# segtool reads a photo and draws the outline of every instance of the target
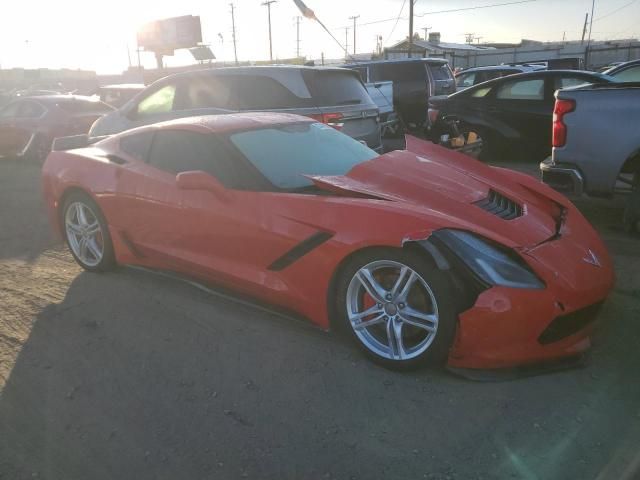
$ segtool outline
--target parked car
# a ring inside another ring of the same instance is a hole
[[[606,74],[612,77],[617,81],[622,82],[640,82],[640,59],[631,61],[625,62],[611,68],[604,72]]]
[[[133,264],[174,271],[303,315],[322,328],[345,328],[368,356],[390,367],[404,368],[427,362],[447,362],[450,368],[491,369],[573,358],[588,349],[592,324],[613,283],[612,261],[596,232],[567,198],[525,174],[491,168],[469,157],[409,136],[406,149],[382,155],[324,124],[300,116],[275,113],[246,113],[181,119],[131,130],[98,142],[91,149],[51,152],[43,168],[44,198],[54,229],[64,236],[76,261],[87,271],[104,271],[117,264]]]
[[[496,65],[494,66],[475,67],[463,70],[455,75],[456,87],[456,91],[460,91],[480,83],[497,78],[515,74],[546,69],[542,66],[516,65]]]
[[[115,85],[107,85],[99,87],[96,93],[99,97],[101,101],[118,109],[145,89],[145,84],[117,84]]]
[[[448,97],[431,98],[429,108],[430,123],[427,135],[431,140],[470,151],[483,160],[500,158],[506,155],[515,158],[540,161],[550,154],[551,146],[551,127],[555,90],[586,83],[608,83],[613,81],[610,77],[597,73],[572,70],[546,70],[512,75],[486,82],[456,93]]]
[[[94,121],[100,116],[114,109],[94,98],[70,95],[42,95],[35,97],[22,97],[9,103],[0,110],[0,157],[17,157],[35,161],[43,161],[50,149],[54,138],[86,133]]]
[[[91,128],[89,135],[95,137],[118,133],[135,127],[181,117],[229,113],[241,111],[270,111],[294,113],[309,116],[340,130],[358,140],[365,141],[370,147],[378,150],[382,149],[378,107],[372,100],[357,73],[347,69],[339,68],[284,66],[240,67],[200,70],[172,75],[156,81],[121,108],[100,118]]]
[[[365,82],[364,84],[370,97],[378,107],[381,129],[381,134],[383,137],[389,134],[397,134],[399,122],[393,101],[393,81],[385,81],[383,82]]]
[[[640,116],[640,82],[633,84],[626,83],[586,86],[557,91],[553,124],[553,154],[540,165],[543,181],[556,189],[571,195],[586,194],[592,196],[607,197],[617,193],[629,193],[624,219],[625,228],[630,231],[636,229],[640,216],[640,130],[638,123]]]
[[[360,72],[362,78],[366,82],[393,81],[394,87],[394,106],[401,120],[406,127],[413,128],[424,125],[426,121],[426,110],[429,97],[440,95],[447,95],[455,92],[455,80],[452,72],[446,60],[437,58],[423,58],[419,59],[401,59],[365,62],[346,65],[346,67],[354,69]]]

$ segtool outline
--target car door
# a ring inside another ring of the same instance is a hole
[[[46,109],[37,102],[26,99],[15,102],[11,104],[12,108],[6,112],[7,116],[0,115],[0,155],[8,156],[21,155],[27,148],[31,140],[37,132],[41,118],[46,114]]]
[[[551,127],[552,103],[552,97],[548,89],[544,77],[539,77],[529,77],[507,80],[494,88],[493,98],[488,107],[488,114],[495,119],[507,140],[520,151],[536,151],[551,147],[548,140]]]
[[[252,172],[244,169],[245,165],[223,141],[213,135],[188,131],[161,129],[154,134],[145,163],[135,162],[129,165],[118,186],[121,213],[120,230],[126,241],[139,255],[143,264],[147,261],[153,265],[203,277],[226,284],[235,282],[240,278],[255,278],[255,268],[263,268],[268,259],[264,256],[270,240],[278,242],[278,236],[268,235],[268,224],[261,220],[262,209],[257,198],[260,194],[243,189],[251,180]],[[187,171],[202,171],[217,179],[221,186],[220,192],[179,189],[176,180],[176,174]],[[121,141],[121,148],[126,151],[131,147]]]
[[[16,127],[16,123],[18,119],[18,114],[23,101],[20,100],[10,103],[0,110],[0,156],[6,156],[8,157],[16,154],[21,142]]]

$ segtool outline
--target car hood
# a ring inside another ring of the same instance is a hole
[[[499,169],[488,166],[470,157],[430,143],[408,137],[407,150],[390,152],[358,165],[344,176],[314,176],[310,177],[319,188],[343,195],[366,197],[393,202],[403,210],[414,212],[418,211],[429,217],[430,223],[424,228],[459,228],[472,231],[510,247],[531,248],[557,235],[561,223],[562,205],[535,188],[515,180]],[[494,192],[520,206],[522,214],[514,219],[506,220],[489,211],[481,204]]]

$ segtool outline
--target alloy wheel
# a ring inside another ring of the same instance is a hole
[[[98,265],[104,256],[104,237],[98,218],[92,209],[84,203],[80,202],[74,202],[69,205],[65,214],[65,229],[69,245],[75,256],[84,264],[90,267],[94,267]]]
[[[422,354],[428,349],[434,340],[437,332],[439,315],[436,299],[431,288],[421,275],[405,264],[389,260],[378,260],[370,263],[360,268],[352,278],[348,286],[346,298],[347,316],[354,333],[369,351],[389,360],[409,360]]]

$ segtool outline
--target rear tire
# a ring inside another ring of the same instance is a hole
[[[430,263],[426,257],[418,253],[401,249],[377,248],[364,251],[350,259],[341,272],[336,285],[335,307],[341,326],[371,360],[387,368],[399,370],[411,369],[428,364],[442,364],[446,361],[456,331],[457,315],[449,277]]]
[[[79,192],[72,194],[66,199],[61,212],[62,228],[70,251],[77,263],[87,271],[96,272],[102,272],[112,269],[115,265],[114,251],[106,220],[99,207],[88,195]]]

